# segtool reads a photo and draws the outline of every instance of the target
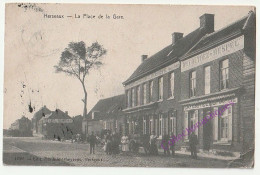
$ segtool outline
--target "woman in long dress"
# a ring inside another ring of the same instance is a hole
[[[128,136],[127,136],[124,134],[121,139],[122,147],[122,151],[125,152],[129,151],[129,140]]]

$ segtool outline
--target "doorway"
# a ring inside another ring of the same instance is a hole
[[[211,147],[212,137],[213,139],[213,134],[212,129],[213,131],[212,121],[208,121],[207,123],[203,125],[203,149],[209,151]],[[208,108],[204,110],[203,113],[203,115],[204,113],[203,118],[210,114],[210,112],[213,110],[210,108]]]

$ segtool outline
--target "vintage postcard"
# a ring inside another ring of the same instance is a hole
[[[255,134],[255,86],[256,46],[256,8],[251,6],[199,6],[177,5],[128,5],[76,4],[6,3],[5,7],[4,70],[4,114],[3,161],[4,165],[112,167],[233,168],[254,168]]]

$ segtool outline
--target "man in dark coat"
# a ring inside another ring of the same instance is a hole
[[[96,142],[97,142],[96,135],[95,137],[93,130],[92,133],[89,137],[90,149],[90,154],[93,154],[91,153],[95,154],[94,150]]]
[[[198,143],[197,134],[196,136],[194,132],[192,132],[190,136],[189,141],[191,153],[191,157],[197,159],[197,151],[196,146]]]

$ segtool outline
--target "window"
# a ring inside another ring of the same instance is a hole
[[[158,119],[155,119],[155,135],[159,136],[158,135]]]
[[[190,73],[190,97],[192,97],[196,95],[196,72],[194,71]]]
[[[135,91],[133,87],[132,92],[132,107],[136,106],[135,105]]]
[[[173,71],[170,75],[170,80],[169,83],[170,81],[169,86],[169,97],[174,97],[174,73]]]
[[[143,104],[146,104],[147,100],[146,99],[146,84],[143,84]]]
[[[162,136],[163,130],[163,119],[162,114],[159,114],[159,136]]]
[[[115,123],[115,128],[118,128],[118,120],[116,120]]]
[[[92,119],[96,118],[95,117],[95,112],[93,110],[92,115]]]
[[[137,89],[137,94],[136,101],[136,105],[139,106],[140,104],[140,86],[138,86]]]
[[[158,87],[159,93],[159,100],[162,100],[163,98],[163,77],[160,77],[158,83],[158,85],[159,89]]]
[[[169,131],[173,133],[175,136],[176,134],[176,117],[174,111],[171,111],[169,114],[170,120],[169,127]]]
[[[220,90],[227,89],[229,85],[229,62],[228,62],[229,60],[227,59],[225,60],[223,60],[220,65]]]
[[[136,122],[132,121],[132,134],[136,133],[135,132],[135,123]]]
[[[146,119],[144,117],[143,122],[143,134],[146,134]]]
[[[220,140],[224,141],[231,140],[232,138],[232,132],[231,134],[232,130],[232,108],[230,105],[230,108],[224,111],[222,115],[219,118],[219,126]]]
[[[205,94],[209,94],[210,92],[210,66],[208,66],[204,68],[204,72],[205,76],[204,74],[205,78],[204,76],[205,80]]]
[[[130,132],[130,123],[128,119],[127,118],[126,127],[126,131],[128,135]]]
[[[105,120],[104,123],[104,129],[107,129],[107,124]]]
[[[150,119],[149,124],[149,129],[150,135],[152,133],[153,129],[153,121],[154,120]]]
[[[196,122],[196,120],[195,111],[191,111],[190,113],[189,120],[189,128],[193,128]]]
[[[151,102],[154,100],[152,99],[153,93],[153,81],[150,81],[149,84],[149,101]]]
[[[127,92],[127,106],[128,108],[131,107],[131,91],[129,89]]]

